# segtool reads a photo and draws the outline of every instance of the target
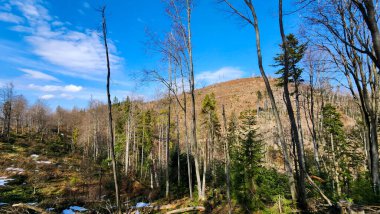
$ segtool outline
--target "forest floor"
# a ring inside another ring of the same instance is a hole
[[[113,197],[112,177],[110,172],[104,172],[99,182],[99,170],[94,166],[89,166],[82,162],[84,157],[74,152],[65,152],[72,150],[66,140],[52,139],[49,142],[41,141],[39,136],[16,135],[12,137],[8,143],[5,139],[0,140],[0,213],[31,213],[27,209],[11,206],[20,203],[50,211],[52,213],[61,213],[66,210],[71,206],[77,206],[87,208],[89,213],[109,213],[113,208],[110,202]],[[178,200],[156,200],[152,203],[147,202],[149,195],[152,194],[147,187],[137,181],[130,181],[128,185],[124,184],[128,181],[123,180],[121,185],[123,190],[121,192],[123,201],[129,201],[123,205],[129,207],[135,206],[139,202],[145,202],[149,203],[149,207],[144,207],[140,209],[140,213],[158,213],[189,206],[200,206],[198,202],[193,201],[186,197]],[[222,212],[223,206],[219,206],[216,213]],[[158,207],[163,210],[158,211]]]
[[[40,136],[19,135],[12,137],[10,141],[0,140],[0,213],[30,213],[30,209],[15,207],[11,205],[21,203],[44,210],[50,209],[50,213],[61,213],[73,206],[83,207],[87,209],[87,213],[110,213],[113,208],[110,202],[113,198],[113,184],[111,171],[101,172],[98,167],[86,162],[80,152],[74,152],[69,140],[62,136],[48,137],[50,142],[42,141]],[[121,196],[124,206],[124,210],[129,207],[130,213],[136,213],[137,209],[131,209],[131,207],[141,206],[138,213],[165,213],[172,210],[187,207],[204,207],[207,213],[229,213],[225,198],[222,193],[214,192],[208,192],[210,196],[206,202],[202,203],[185,196],[177,196],[167,200],[161,198],[147,186],[137,181],[130,180],[121,176]],[[288,206],[286,210],[279,211],[277,204],[270,204],[265,211],[257,213],[282,213],[297,212]],[[379,207],[366,207],[367,212],[372,209],[375,213]],[[234,213],[242,213],[238,206],[234,206]]]

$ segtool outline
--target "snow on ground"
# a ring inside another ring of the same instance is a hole
[[[62,214],[75,214],[75,212],[69,209],[66,209],[62,211]]]
[[[0,186],[4,186],[9,182],[7,181],[11,181],[15,179],[10,179],[6,177],[0,177]]]
[[[9,168],[4,169],[7,171],[19,174],[23,173],[25,170],[21,168],[7,167]]]
[[[49,161],[36,161],[36,163],[41,164],[50,164],[53,162]]]
[[[75,206],[70,206],[69,208],[74,211],[79,211],[80,212],[87,211],[87,209],[83,207]]]
[[[89,209],[83,208],[85,207],[75,206],[70,206],[69,209],[66,209],[62,211],[62,214],[75,214],[77,212],[84,212],[88,210]]]
[[[34,159],[36,159],[40,156],[36,154],[32,154],[30,157]]]

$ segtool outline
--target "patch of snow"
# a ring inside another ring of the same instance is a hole
[[[50,164],[53,162],[49,161],[36,161],[36,163],[41,164]]]
[[[22,173],[24,172],[24,169],[20,168],[9,167],[5,169],[7,170],[5,171],[9,171],[15,173],[19,173],[17,174]]]
[[[0,186],[4,186],[9,182],[7,181],[11,181],[15,179],[9,179],[6,177],[0,177]]]
[[[62,214],[75,214],[75,212],[69,209],[66,209],[62,211]]]
[[[8,203],[0,202],[0,207],[3,206],[8,205]]]
[[[36,159],[40,156],[36,154],[32,154],[30,157],[34,159]]]
[[[56,209],[54,208],[47,208],[46,211],[51,212],[49,211],[54,211]]]
[[[144,202],[139,202],[136,204],[136,208],[141,208],[149,206],[149,204]]]
[[[87,211],[87,209],[83,207],[75,206],[70,206],[69,208],[74,211],[77,211],[82,212]]]

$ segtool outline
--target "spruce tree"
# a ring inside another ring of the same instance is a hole
[[[302,59],[305,53],[306,48],[307,48],[306,44],[300,44],[298,40],[293,34],[289,34],[286,38],[288,47],[287,48],[289,60],[289,73],[288,75],[289,83],[293,83],[297,86],[301,84],[304,80],[303,81],[301,74],[302,76],[303,69],[298,66],[298,64]],[[278,79],[278,85],[283,87],[285,63],[284,54],[282,51],[282,53],[277,55],[274,59],[276,63],[274,66],[276,67],[280,67],[282,68],[275,73],[281,75]],[[283,51],[283,45],[281,44],[280,46]]]
[[[260,173],[261,166],[263,159],[263,143],[261,140],[256,128],[254,126],[256,125],[255,116],[255,110],[247,110],[242,112],[239,118],[240,125],[236,132],[236,123],[232,121],[230,122],[229,133],[229,140],[231,140],[231,155],[232,169],[233,193],[238,202],[244,209],[248,213],[260,207],[262,202],[260,200],[257,190],[256,179]],[[238,137],[236,138],[236,133],[238,133]]]
[[[340,197],[342,192],[342,186],[341,182],[348,179],[349,171],[348,166],[346,161],[348,160],[347,156],[348,156],[346,137],[343,129],[343,125],[340,114],[335,107],[330,104],[326,104],[322,109],[324,136],[325,141],[324,150],[327,156],[326,162],[332,167],[329,167],[330,171],[328,172],[333,179],[332,182],[333,191],[336,196]]]

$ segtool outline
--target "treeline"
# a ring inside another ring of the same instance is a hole
[[[163,59],[159,69],[147,69],[142,72],[145,80],[158,82],[164,86],[165,94],[157,101],[148,103],[128,98],[122,101],[115,99],[112,103],[113,128],[110,133],[110,117],[107,112],[107,106],[99,101],[91,100],[87,109],[68,111],[58,107],[51,115],[41,101],[30,107],[17,107],[22,97],[13,95],[11,85],[4,89],[2,106],[3,134],[9,138],[11,129],[17,132],[26,130],[37,132],[51,131],[71,135],[73,148],[78,148],[83,155],[83,159],[97,165],[114,157],[119,170],[113,170],[116,185],[120,176],[129,181],[138,181],[146,185],[152,190],[148,197],[152,200],[162,196],[169,199],[185,196],[207,202],[214,208],[219,202],[228,204],[229,213],[237,210],[248,213],[255,210],[267,208],[275,202],[287,206],[287,200],[300,209],[305,210],[314,208],[306,199],[315,198],[318,204],[332,204],[342,199],[356,203],[371,204],[380,202],[378,137],[380,48],[378,22],[378,12],[374,1],[338,1],[334,0],[316,1],[299,1],[297,5],[303,13],[304,25],[299,35],[285,34],[281,0],[279,0],[279,24],[282,41],[277,55],[273,57],[279,76],[276,85],[269,79],[262,63],[258,17],[255,10],[254,2],[246,0],[240,4],[224,0],[220,4],[254,29],[259,69],[265,85],[265,92],[256,92],[257,105],[249,109],[242,109],[237,112],[229,112],[224,105],[218,105],[214,94],[207,94],[201,103],[195,99],[200,95],[195,89],[192,43],[191,19],[194,6],[192,1],[165,0],[167,14],[171,20],[171,30],[161,38],[148,32],[148,47]],[[276,125],[264,131],[263,126],[270,122]],[[268,168],[268,162],[272,163],[275,169]],[[344,94],[339,88],[347,89]]]

